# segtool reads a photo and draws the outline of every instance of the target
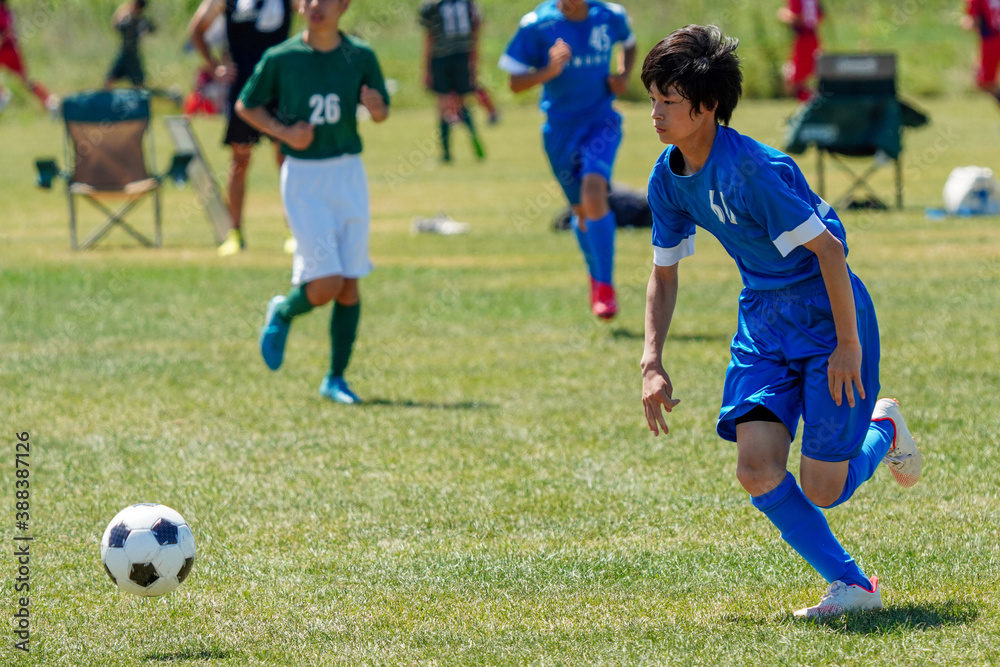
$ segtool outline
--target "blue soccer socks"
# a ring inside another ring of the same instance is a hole
[[[877,467],[892,445],[896,431],[891,420],[880,420],[871,422],[861,453],[849,461],[849,466],[844,488],[840,497],[827,507],[831,508],[841,504],[851,498],[857,489],[873,475]]]
[[[589,275],[594,279],[595,273],[595,266],[593,252],[591,245],[590,237],[587,232],[580,231],[579,222],[579,216],[573,214],[570,221],[571,227],[576,237],[578,244],[587,266]]]
[[[590,298],[592,310],[601,319],[612,319],[617,312],[616,295],[613,286],[614,246],[617,223],[614,212],[610,211],[600,219],[586,221],[586,232],[581,231],[578,216],[574,214],[571,219],[571,225],[586,263],[591,282]]]
[[[766,515],[779,530],[782,538],[820,574],[827,582],[842,581],[848,584],[856,584],[868,590],[871,584],[853,559],[843,548],[833,534],[822,511],[807,499],[791,473],[787,473],[785,479],[774,489],[760,496],[751,497],[752,504]]]
[[[617,223],[615,213],[609,209],[608,213],[600,219],[586,221],[588,239],[592,256],[592,269],[591,274],[597,282],[613,286],[613,277],[615,242],[615,238]]]
[[[576,236],[578,244],[586,262],[589,274],[597,282],[609,285],[613,285],[613,279],[615,236],[617,224],[615,214],[610,210],[605,216],[599,219],[586,221],[586,232],[581,231],[578,216],[574,214],[571,218],[571,226]]]

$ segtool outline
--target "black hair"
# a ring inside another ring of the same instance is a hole
[[[647,55],[642,67],[641,80],[647,91],[654,86],[664,95],[670,86],[674,86],[680,95],[691,102],[693,114],[703,109],[714,110],[716,122],[727,126],[742,93],[742,75],[739,56],[735,53],[739,42],[736,38],[724,36],[717,26],[689,25],[675,31],[658,43]]]

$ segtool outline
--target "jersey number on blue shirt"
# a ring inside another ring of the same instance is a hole
[[[721,205],[717,205],[715,202],[716,191],[709,189],[709,203],[712,210],[720,221],[724,224],[738,225],[734,216],[726,204],[723,193],[720,191],[718,194]]]

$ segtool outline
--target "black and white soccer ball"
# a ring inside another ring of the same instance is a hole
[[[101,546],[101,556],[106,571],[112,580],[121,590],[140,596],[158,596],[171,592],[185,580],[191,571],[195,557],[195,546],[193,534],[188,524],[178,512],[164,505],[152,503],[140,503],[123,509],[109,523],[103,535]]]

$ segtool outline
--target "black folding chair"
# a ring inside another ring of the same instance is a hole
[[[881,167],[891,164],[894,168],[895,206],[901,209],[903,205],[903,185],[901,161],[903,127],[921,127],[929,121],[926,115],[898,98],[896,91],[896,59],[893,53],[865,53],[861,54],[825,54],[817,60],[818,93],[797,110],[789,122],[785,151],[791,154],[801,154],[810,144],[817,149],[817,189],[820,196],[825,198],[825,179],[824,158],[829,157],[832,164],[846,173],[850,180],[848,188],[833,204],[835,208],[854,205],[881,208],[889,207],[870,184],[870,180]],[[856,171],[848,158],[868,158],[868,164]],[[865,195],[863,199],[856,198],[859,191]]]
[[[133,89],[117,89],[108,91],[87,91],[65,98],[62,103],[62,114],[66,128],[65,153],[67,169],[63,172],[52,158],[36,160],[39,186],[49,189],[56,176],[66,180],[69,209],[70,244],[72,249],[92,247],[114,227],[120,227],[145,246],[158,247],[162,245],[160,187],[164,179],[169,176],[177,182],[185,180],[189,155],[175,154],[167,173],[153,174],[147,169],[147,151],[150,163],[155,160],[152,133],[148,131],[151,119],[148,91]],[[79,196],[85,198],[105,216],[102,226],[78,243],[77,236],[78,215],[76,201]],[[148,195],[153,199],[153,239],[136,230],[124,217]],[[114,209],[112,201],[119,202]]]

